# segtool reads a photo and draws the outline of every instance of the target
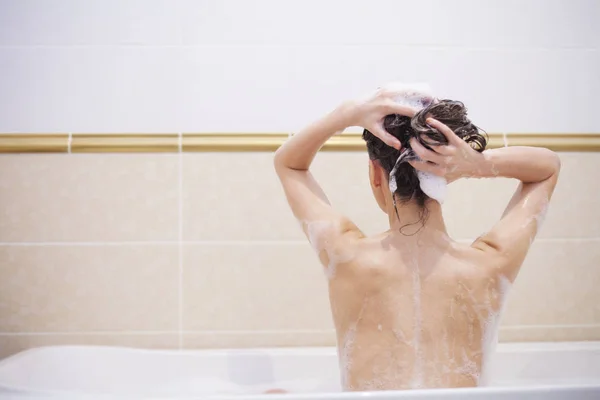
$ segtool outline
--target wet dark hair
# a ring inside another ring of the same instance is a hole
[[[416,155],[412,149],[409,140],[414,137],[426,148],[435,151],[435,146],[447,145],[448,141],[444,135],[426,123],[426,118],[431,117],[445,124],[474,149],[479,152],[484,151],[487,144],[487,138],[467,117],[467,110],[462,102],[450,100],[443,100],[431,104],[420,111],[412,118],[395,114],[386,116],[383,124],[386,131],[401,141],[403,158],[397,167],[395,175],[397,190],[392,194],[402,202],[414,200],[422,208],[429,197],[421,190],[416,171],[407,161],[418,159]],[[401,154],[398,150],[387,145],[369,131],[365,129],[362,136],[366,143],[370,159],[378,161],[388,174],[392,171]]]

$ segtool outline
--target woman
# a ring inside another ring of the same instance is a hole
[[[336,328],[342,385],[345,390],[380,390],[449,387],[469,387],[483,384],[487,361],[496,339],[499,318],[507,291],[516,277],[537,230],[557,181],[561,162],[556,154],[544,148],[512,147],[484,151],[486,140],[469,120],[462,102],[438,101],[421,94],[422,110],[396,102],[399,96],[416,95],[403,89],[383,88],[366,100],[345,102],[330,113],[292,137],[276,151],[274,163],[290,206],[318,255],[328,277],[331,309]],[[350,126],[362,126],[369,155],[369,178],[375,199],[389,218],[390,230],[367,238],[354,223],[333,208],[308,169],[317,152],[330,137]],[[456,243],[447,234],[439,198],[435,200],[423,190],[425,177],[442,177],[449,183],[460,178],[512,178],[522,181],[499,222],[470,245]]]

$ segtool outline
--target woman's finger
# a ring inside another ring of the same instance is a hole
[[[370,129],[368,129],[371,133],[377,137],[389,146],[399,150],[401,149],[401,142],[397,138],[390,134],[381,127],[377,126]]]
[[[453,156],[456,152],[456,147],[453,145],[434,144],[436,145],[431,145],[431,146],[435,152],[436,153],[443,156],[450,157],[448,156]]]
[[[428,149],[422,145],[419,141],[414,138],[411,138],[410,143],[412,148],[419,157],[419,158],[423,160],[432,162],[436,164],[440,164],[444,163],[444,156],[440,155],[433,151]]]
[[[439,176],[444,176],[446,171],[445,170],[445,169],[437,165],[425,162],[419,161],[409,161],[409,164],[418,170],[429,173]]]
[[[391,100],[385,104],[385,110],[386,114],[398,114],[403,116],[412,117],[419,111],[412,107],[400,104]]]
[[[465,142],[461,139],[447,126],[441,122],[436,120],[433,118],[427,118],[426,123],[443,134],[447,139],[450,144],[458,145]]]

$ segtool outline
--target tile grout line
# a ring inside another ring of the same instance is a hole
[[[71,331],[67,331],[47,332],[44,331],[40,332],[0,332],[0,337],[23,336],[63,336],[76,335],[89,336],[96,335],[100,336],[107,335],[121,336],[140,335],[144,336],[159,335],[168,335],[177,334],[177,331]]]
[[[116,246],[127,246],[150,245],[174,245],[178,244],[178,241],[117,241],[113,242],[107,241],[105,242],[101,241],[93,242],[95,241],[85,242],[80,242],[0,242],[0,246],[13,246],[17,247],[38,246],[42,247],[45,246]]]
[[[208,241],[201,241],[168,240],[166,241],[117,241],[63,242],[0,242],[0,246],[14,246],[18,247],[35,246],[114,246],[161,245],[178,245],[181,243],[183,246],[188,245],[273,245],[291,245],[308,244],[307,240],[288,240],[290,241],[280,240],[250,241],[238,240],[228,241],[224,240]]]
[[[13,246],[17,247],[36,246],[120,246],[155,245],[215,245],[256,245],[260,246],[265,245],[308,245],[307,241],[303,239],[293,240],[187,240],[179,240],[135,241],[87,241],[71,242],[67,241],[63,242],[58,241],[20,242],[0,242],[0,246]],[[600,241],[600,237],[580,237],[576,238],[540,238],[535,240],[535,243],[577,242],[582,241]],[[464,243],[473,241],[475,239],[457,239],[454,241]],[[182,238],[182,232],[178,233]]]
[[[181,132],[178,135],[179,168],[178,175],[178,345],[180,351],[183,347],[183,151],[182,153],[183,136]]]
[[[212,330],[198,331],[194,330],[186,331],[182,330],[170,331],[146,331],[142,330],[138,331],[70,331],[44,332],[0,332],[0,337],[5,336],[32,336],[55,335],[63,336],[70,335],[170,335],[174,334],[181,335],[185,334],[202,335],[213,335],[217,334],[224,335],[252,335],[275,334],[330,334],[336,331],[332,328],[330,329],[321,329],[309,330],[305,329],[273,330]],[[592,328],[590,329],[600,328],[600,324],[558,324],[554,325],[519,325],[500,327],[500,330],[537,329],[579,329]]]
[[[323,330],[295,330],[292,329],[288,330],[215,330],[197,331],[193,330],[189,331],[178,330],[172,331],[110,331],[66,331],[48,332],[44,331],[38,332],[0,332],[0,337],[5,336],[47,336],[56,335],[60,336],[77,335],[121,335],[125,336],[132,335],[181,335],[185,334],[200,335],[253,335],[276,334],[328,334],[335,333],[335,329]]]

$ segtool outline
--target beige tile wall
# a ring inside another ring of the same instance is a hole
[[[316,259],[288,209],[272,168],[270,153],[199,153],[179,155],[170,154],[10,155],[0,155],[0,358],[29,347],[56,344],[95,344],[166,348],[332,345],[334,341],[325,282]],[[590,178],[600,162],[600,153],[562,153],[563,171],[547,220],[514,287],[501,330],[501,340],[579,340],[600,339],[600,233],[600,180]],[[333,203],[369,234],[386,228],[386,218],[377,208],[368,188],[366,153],[323,153],[316,159],[315,172]],[[445,212],[450,231],[456,239],[472,239],[490,227],[500,214],[516,183],[505,180],[469,181],[453,183]]]

